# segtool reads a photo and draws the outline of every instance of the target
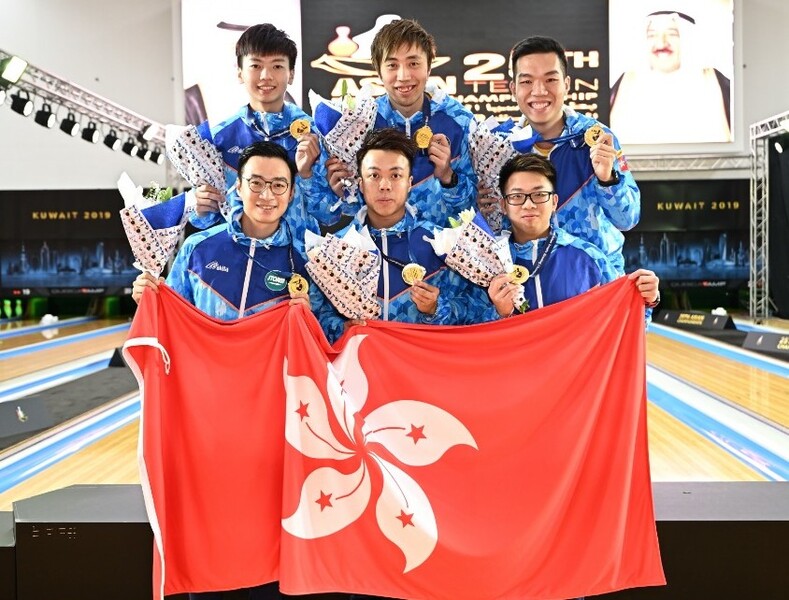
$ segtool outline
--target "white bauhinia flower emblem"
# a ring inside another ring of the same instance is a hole
[[[424,466],[436,462],[454,445],[467,445],[477,449],[475,440],[463,423],[445,410],[417,400],[395,400],[365,414],[364,409],[368,391],[367,378],[358,360],[359,347],[366,335],[357,335],[349,341],[341,354],[328,367],[328,403],[311,377],[287,375],[287,358],[283,369],[286,391],[286,440],[293,448],[310,458],[345,462],[341,471],[329,465],[315,469],[304,479],[297,510],[281,522],[286,532],[303,539],[313,539],[331,535],[354,523],[367,509],[372,493],[370,469],[380,469],[383,485],[375,510],[378,525],[384,536],[399,547],[405,556],[405,573],[423,563],[433,553],[438,537],[436,518],[426,493],[411,476],[367,447],[368,443],[375,442],[386,448],[399,462],[409,466]],[[359,467],[349,472],[357,462]]]

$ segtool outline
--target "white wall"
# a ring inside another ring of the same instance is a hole
[[[179,29],[178,0],[0,0],[0,48],[26,59],[32,64],[108,98],[140,114],[162,122],[177,122],[176,99],[182,87],[174,53],[173,30]],[[101,144],[93,146],[79,138],[71,139],[59,130],[49,131],[16,114],[7,105],[0,108],[0,190],[114,188],[119,173],[125,169],[138,184],[166,180],[165,168],[111,151]],[[743,118],[746,125],[789,109],[789,3],[785,0],[741,0],[743,47]]]
[[[137,113],[165,123],[175,121],[171,0],[0,0],[0,49],[18,55],[33,65],[79,85]],[[0,189],[113,189],[120,173],[126,170],[137,184],[147,185],[151,180],[165,182],[165,167],[112,151],[102,144],[92,145],[78,137],[72,138],[58,129],[48,130],[12,111],[8,103],[0,108]]]

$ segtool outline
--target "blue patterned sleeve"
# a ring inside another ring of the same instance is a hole
[[[311,178],[307,180],[300,180],[299,186],[303,196],[303,203],[307,213],[317,219],[320,224],[328,227],[337,224],[343,215],[353,215],[360,209],[361,201],[358,195],[354,202],[349,202],[347,198],[341,199],[337,197],[329,184],[327,175],[326,162],[330,156],[322,143],[321,145],[321,153],[313,167],[313,173]]]
[[[640,191],[622,153],[621,145],[613,133],[607,130],[613,137],[614,146],[617,151],[617,158],[614,166],[620,174],[620,183],[607,187],[599,185],[597,179],[593,178],[589,185],[593,186],[599,205],[612,224],[619,230],[624,231],[630,230],[639,223],[641,208]]]
[[[474,285],[449,268],[445,267],[439,277],[439,281],[435,282],[440,291],[436,313],[432,316],[420,312],[420,323],[439,325],[460,325],[476,323],[482,305],[478,286]]]
[[[195,305],[193,290],[189,274],[189,260],[195,245],[191,236],[185,241],[174,260],[170,272],[166,278],[166,282],[168,286],[193,305]]]
[[[452,168],[458,177],[458,184],[452,188],[442,188],[437,178],[435,180],[445,207],[449,214],[456,214],[467,208],[475,207],[477,198],[477,187],[478,179],[471,160],[468,138],[468,125],[466,125],[459,155],[452,161]]]

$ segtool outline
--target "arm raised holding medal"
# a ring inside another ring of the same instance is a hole
[[[624,259],[622,253],[624,238],[622,232],[633,228],[640,219],[640,193],[615,135],[593,118],[580,114],[564,104],[571,90],[565,50],[557,40],[541,36],[533,36],[517,43],[511,51],[510,65],[513,76],[510,89],[523,115],[519,128],[514,129],[508,138],[517,152],[538,154],[548,158],[556,169],[559,178],[555,190],[558,196],[557,217],[559,225],[569,233],[601,249],[620,275],[624,273]]]

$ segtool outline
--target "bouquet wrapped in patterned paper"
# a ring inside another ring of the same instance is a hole
[[[305,238],[308,260],[305,268],[313,280],[342,315],[350,319],[372,319],[380,316],[381,307],[377,299],[377,287],[381,264],[381,257],[366,227],[360,233],[351,227],[342,238],[329,233],[324,237],[306,231]]]
[[[189,215],[194,209],[194,204],[189,201],[187,195],[181,194],[170,200],[171,190],[161,190],[157,185],[153,187],[153,194],[144,195],[141,187],[135,185],[124,171],[118,182],[118,188],[124,200],[124,207],[120,212],[121,220],[135,259],[135,268],[152,273],[156,278],[160,275],[175,251]]]
[[[173,165],[182,177],[194,187],[207,184],[225,193],[227,187],[224,158],[214,144],[200,136],[194,125],[185,126],[167,125],[165,129],[165,138],[166,154]],[[230,210],[230,205],[227,201],[220,204],[220,212],[224,218],[228,217]]]
[[[494,276],[508,272],[497,251],[500,245],[495,235],[481,214],[470,208],[460,213],[459,219],[448,218],[452,227],[434,230],[434,238],[429,240],[437,255],[445,255],[445,261],[448,266],[477,285],[487,287]],[[510,256],[509,261],[511,266],[512,260]]]
[[[499,174],[502,167],[508,160],[517,154],[509,140],[497,134],[507,132],[514,123],[510,121],[500,124],[492,117],[481,123],[472,122],[469,135],[469,147],[473,167],[478,177],[480,185],[492,189],[491,196],[501,200],[501,194],[499,188]],[[503,214],[499,203],[494,203],[492,212],[485,217],[492,230],[497,232],[502,229]]]
[[[327,100],[311,90],[308,94],[313,113],[314,123],[329,154],[337,157],[347,164],[353,175],[342,183],[349,201],[353,201],[358,193],[358,185],[356,181],[356,155],[366,136],[373,128],[377,113],[377,106],[370,86],[364,86],[355,99],[346,92],[345,83],[342,97],[339,101]]]
[[[495,276],[508,272],[514,278],[515,267],[509,247],[509,232],[496,236],[481,214],[470,208],[461,212],[458,219],[449,218],[451,227],[434,230],[434,239],[428,239],[437,255],[445,256],[445,264],[465,278],[482,287],[487,288]],[[514,299],[514,307],[522,311],[525,304],[525,298],[522,285],[518,283],[519,289]]]

